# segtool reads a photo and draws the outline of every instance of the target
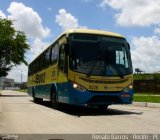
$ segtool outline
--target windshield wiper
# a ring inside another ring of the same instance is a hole
[[[124,79],[124,75],[120,74],[118,76],[122,79]]]
[[[122,79],[124,79],[124,74],[121,73],[123,72],[120,72],[119,68],[116,69],[118,73],[118,76]]]
[[[110,69],[110,64],[107,63],[106,66],[106,75],[109,76],[114,76],[114,74],[112,74],[112,70],[113,68],[115,72],[116,70],[117,75],[115,76],[118,76],[122,79],[124,79],[124,75],[119,71],[119,68],[112,67],[112,69]]]

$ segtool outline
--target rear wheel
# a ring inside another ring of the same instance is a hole
[[[96,107],[100,110],[107,110],[107,109],[109,105],[99,105]]]
[[[33,101],[36,103],[41,103],[43,100],[44,99],[35,97],[35,93],[34,88],[32,93],[33,97]]]
[[[41,98],[33,97],[33,101],[36,103],[40,103],[44,100]]]
[[[51,89],[51,100],[52,108],[57,109],[58,107],[58,105],[56,93],[56,89],[57,88],[53,87]]]

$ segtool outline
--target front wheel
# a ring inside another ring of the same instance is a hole
[[[53,87],[51,90],[51,101],[52,107],[53,109],[57,109],[58,108],[58,104],[56,94],[56,89]]]
[[[35,97],[35,93],[34,88],[32,93],[33,99],[33,101],[36,103],[41,103],[43,100],[44,99]]]

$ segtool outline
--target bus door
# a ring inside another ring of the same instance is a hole
[[[58,67],[58,90],[59,88],[58,93],[58,97],[59,95],[58,100],[61,102],[65,102],[65,95],[66,97],[65,93],[67,89],[67,81],[68,83],[67,74],[68,66],[67,61],[68,63],[67,59],[67,55],[65,53],[65,45],[61,45],[63,46],[60,46],[59,56]]]

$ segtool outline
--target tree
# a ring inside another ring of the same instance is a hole
[[[143,71],[138,68],[136,68],[135,71],[137,74],[142,74],[140,73],[145,72]]]
[[[12,67],[20,64],[23,63],[27,65],[27,63],[25,59],[25,52],[30,48],[28,44],[27,43],[27,39],[26,35],[22,32],[20,31],[16,31],[13,26],[13,21],[9,19],[3,18],[0,17],[0,77],[4,76],[8,76],[7,75],[9,71]]]

